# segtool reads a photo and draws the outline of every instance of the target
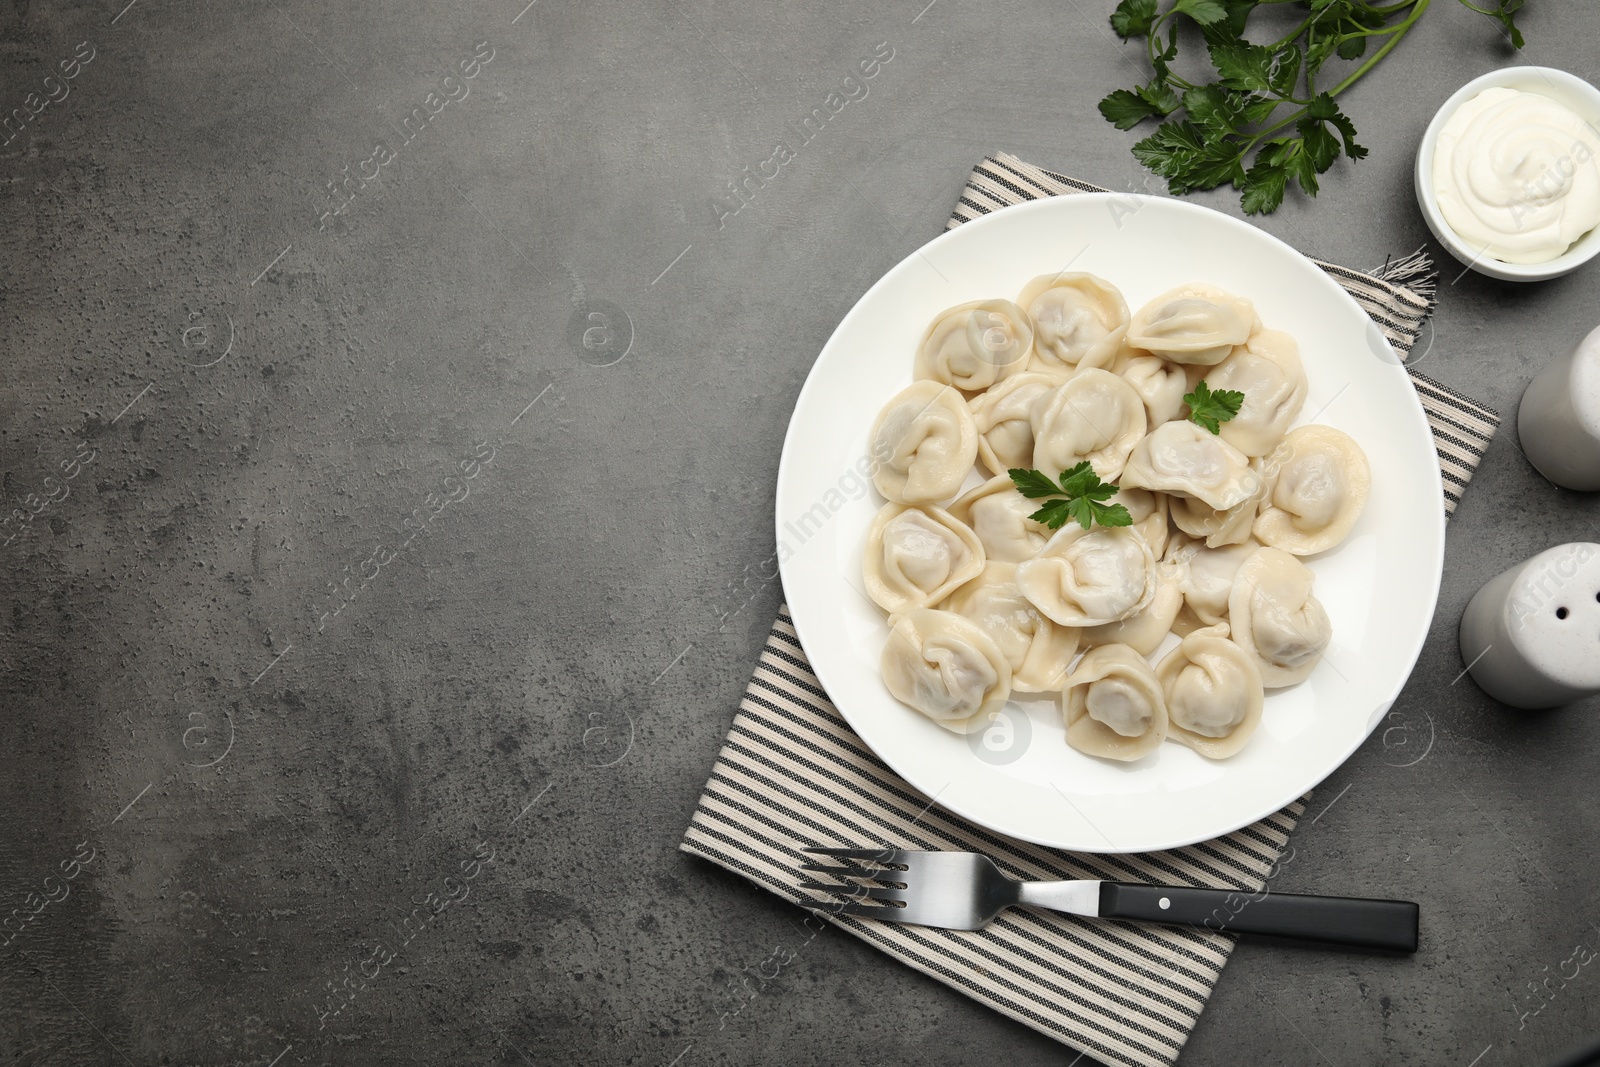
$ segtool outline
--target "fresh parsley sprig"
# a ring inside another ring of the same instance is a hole
[[[1144,39],[1153,76],[1147,85],[1113,91],[1099,103],[1101,114],[1120,129],[1130,129],[1150,118],[1166,120],[1132,149],[1139,161],[1166,181],[1176,195],[1230,184],[1239,191],[1247,214],[1270,213],[1280,206],[1292,180],[1309,196],[1317,195],[1320,178],[1341,154],[1358,161],[1368,153],[1356,140],[1356,128],[1334,101],[1394,49],[1430,6],[1430,0],[1123,0],[1111,15],[1111,25],[1122,39]],[[1308,15],[1288,34],[1272,44],[1255,44],[1245,37],[1246,22],[1258,4],[1291,2]],[[1216,79],[1192,82],[1172,69],[1179,52],[1179,16],[1199,27]],[[1498,21],[1516,49],[1525,43],[1514,17],[1526,0],[1459,0],[1463,5]],[[1354,62],[1376,44],[1371,56],[1331,88],[1318,88],[1318,79],[1330,58]]]
[[[1183,400],[1190,410],[1189,419],[1214,434],[1220,434],[1220,424],[1231,420],[1238,414],[1244,399],[1244,393],[1236,390],[1211,390],[1202,378],[1193,391],[1184,395]]]
[[[1059,474],[1059,485],[1037,469],[1012,469],[1007,472],[1020,493],[1028,499],[1051,499],[1029,517],[1053,529],[1059,529],[1071,518],[1087,531],[1095,521],[1105,527],[1124,527],[1132,524],[1131,516],[1125,505],[1103,503],[1118,492],[1117,486],[1102,482],[1087,460]]]

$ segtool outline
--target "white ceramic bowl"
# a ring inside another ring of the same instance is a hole
[[[1437,137],[1457,108],[1486,89],[1501,87],[1542,94],[1566,106],[1600,130],[1600,90],[1584,79],[1553,67],[1517,66],[1494,71],[1468,82],[1444,103],[1426,129],[1415,162],[1415,191],[1425,219],[1437,239],[1463,264],[1484,275],[1508,281],[1542,281],[1570,273],[1600,254],[1600,226],[1584,235],[1564,253],[1551,261],[1533,264],[1512,264],[1484,256],[1449,226],[1439,206],[1431,181]]]

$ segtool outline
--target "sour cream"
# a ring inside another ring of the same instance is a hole
[[[1432,182],[1440,210],[1451,228],[1480,254],[1506,263],[1533,264],[1554,260],[1600,222],[1600,132],[1568,107],[1542,94],[1498,87],[1487,89],[1461,105],[1447,121],[1436,142]]]

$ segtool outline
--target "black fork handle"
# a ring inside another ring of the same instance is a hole
[[[1412,953],[1418,949],[1419,909],[1417,903],[1406,901],[1239,891],[1102,882],[1100,892],[1099,916],[1199,927],[1217,932],[1257,934],[1353,947]]]

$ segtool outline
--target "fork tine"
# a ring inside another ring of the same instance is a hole
[[[810,854],[844,859],[865,860],[872,860],[883,863],[893,863],[900,862],[900,850],[887,846],[880,847],[808,847],[802,850]]]
[[[806,872],[828,874],[843,878],[848,877],[878,881],[904,881],[903,875],[909,873],[892,869],[878,869],[849,866],[838,866],[818,864],[800,864],[798,870]]]
[[[813,882],[805,882],[798,885],[799,889],[827,892],[853,900],[858,900],[867,898],[879,900],[899,902],[903,900],[902,894],[905,890],[891,889],[871,889],[850,885],[831,885]]]

